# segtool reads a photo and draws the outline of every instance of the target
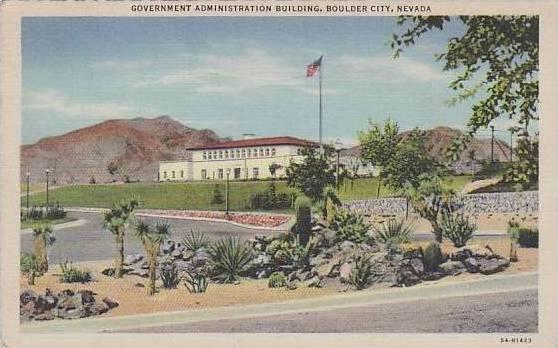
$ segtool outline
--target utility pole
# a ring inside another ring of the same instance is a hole
[[[26,185],[27,183],[26,192],[26,214],[28,220],[29,218],[29,196],[30,178],[30,172],[27,172],[26,175]]]
[[[46,174],[46,209],[48,213],[49,207],[49,176],[50,170],[48,169],[45,170]]]
[[[510,130],[510,163],[513,163],[513,137],[514,131],[512,127]]]
[[[491,130],[491,163],[494,163],[494,126],[492,125],[490,126]]]

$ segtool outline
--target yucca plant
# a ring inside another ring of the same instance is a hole
[[[357,243],[367,242],[371,239],[368,233],[370,227],[364,220],[363,216],[355,214],[345,210],[337,210],[334,215],[333,221],[332,221],[329,227],[335,231],[337,241],[344,241],[346,240]]]
[[[189,234],[185,232],[183,234],[182,243],[186,249],[195,252],[199,250],[204,249],[208,247],[210,243],[205,233],[198,231],[190,230]]]
[[[28,279],[28,285],[35,285],[35,278],[40,272],[39,264],[37,259],[35,255],[30,253],[23,253],[20,258],[20,270],[22,273],[27,275]]]
[[[115,266],[115,277],[120,278],[122,277],[124,273],[123,269],[124,257],[124,239],[127,227],[133,219],[133,212],[139,205],[139,201],[134,198],[122,201],[117,204],[109,211],[104,214],[103,223],[104,229],[112,233],[115,239],[116,249],[116,253],[114,262]]]
[[[176,266],[173,262],[165,263],[160,266],[159,271],[162,283],[165,289],[172,289],[176,288],[180,281],[180,278],[178,270]]]
[[[251,251],[244,243],[241,243],[238,237],[229,237],[222,239],[211,245],[209,252],[213,267],[213,271],[216,277],[214,277],[228,284],[237,280],[239,275],[245,268],[248,265],[252,258]]]
[[[148,260],[149,281],[149,285],[147,288],[148,295],[153,295],[156,289],[155,287],[157,263],[157,257],[162,243],[167,239],[170,234],[170,224],[162,222],[157,222],[154,229],[147,223],[141,220],[136,226],[136,235],[141,241],[147,254]]]
[[[399,219],[390,219],[380,224],[374,225],[371,227],[374,232],[375,241],[376,240],[384,244],[399,244],[409,242],[412,236],[414,228],[414,223],[403,218]]]
[[[50,224],[36,224],[33,228],[33,236],[34,254],[37,259],[38,266],[38,270],[40,273],[44,273],[48,272],[48,268],[47,247],[53,244],[56,240],[54,236],[53,230]]]
[[[370,279],[372,275],[372,264],[370,260],[371,256],[362,255],[355,258],[353,267],[349,276],[348,282],[352,285],[358,290],[361,290],[367,287],[370,282]]]
[[[62,273],[59,278],[60,282],[65,283],[83,283],[91,281],[92,277],[91,276],[91,272],[87,270],[82,270],[76,267],[70,262],[67,260],[60,264],[60,266]]]
[[[291,241],[287,243],[283,244],[284,248],[283,251],[289,264],[293,265],[299,268],[307,264],[308,264],[310,257],[316,248],[318,243],[317,239],[313,237],[304,245],[300,242],[300,240],[298,236]]]
[[[207,275],[203,272],[186,272],[186,276],[184,279],[185,283],[184,284],[190,293],[204,293],[208,286],[208,280]]]

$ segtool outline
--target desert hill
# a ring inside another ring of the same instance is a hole
[[[190,128],[166,115],[151,119],[142,118],[110,120],[61,135],[41,139],[35,144],[21,146],[21,176],[23,181],[26,171],[30,172],[30,182],[45,182],[45,168],[50,168],[53,181],[59,184],[88,183],[92,177],[98,183],[115,180],[122,181],[127,175],[130,180],[152,181],[157,179],[158,162],[164,160],[187,159],[186,147],[213,143],[224,140],[211,130],[198,130]],[[114,175],[109,174],[107,167],[109,163],[113,163],[117,169]]]

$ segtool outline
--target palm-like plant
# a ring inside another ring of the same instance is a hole
[[[149,282],[149,286],[147,287],[148,295],[152,296],[155,292],[155,287],[157,263],[157,257],[162,243],[167,239],[170,234],[170,224],[161,222],[156,223],[154,230],[147,222],[139,221],[136,225],[135,234],[141,241],[147,254],[148,260]]]
[[[115,277],[120,278],[123,276],[124,250],[124,240],[126,229],[133,218],[133,212],[139,205],[139,201],[132,197],[131,199],[123,201],[117,204],[109,211],[104,214],[104,218],[103,225],[104,229],[112,233],[115,239],[116,246],[115,265]]]
[[[225,239],[221,239],[211,246],[209,251],[213,265],[213,271],[216,275],[216,277],[226,283],[231,283],[237,280],[239,275],[249,263],[252,257],[250,248],[240,242],[239,238],[234,238],[229,236]]]
[[[27,274],[28,278],[28,285],[34,285],[35,277],[38,273],[40,273],[38,260],[34,254],[25,253],[20,256],[20,269],[23,274]]]
[[[205,234],[205,233],[198,231],[191,230],[189,233],[184,232],[182,242],[186,249],[195,252],[199,250],[207,248],[210,245],[209,240]]]
[[[36,258],[37,265],[37,271],[40,273],[46,273],[48,269],[47,247],[51,245],[55,242],[55,238],[53,232],[53,230],[50,224],[38,224],[33,227],[34,249],[34,254]]]

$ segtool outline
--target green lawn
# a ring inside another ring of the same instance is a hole
[[[51,225],[55,225],[73,221],[77,220],[76,218],[70,217],[65,217],[65,218],[53,220],[49,220],[45,219],[38,220],[22,221],[21,224],[21,229],[31,228],[32,227],[36,224],[43,224],[50,223]]]
[[[215,182],[167,183],[138,183],[111,185],[81,185],[60,187],[50,192],[49,198],[51,202],[58,202],[65,207],[75,206],[84,207],[109,207],[116,202],[134,195],[142,201],[144,208],[169,209],[194,209],[224,210],[224,204],[214,205],[210,203],[213,196]],[[240,211],[249,209],[249,198],[251,194],[265,190],[270,182],[230,182],[230,209]],[[372,198],[376,197],[377,186],[378,182],[376,178],[362,178],[354,181],[352,188],[349,180],[345,185],[341,185],[339,195],[344,200]],[[448,185],[457,190],[470,181],[470,177],[458,176],[444,180]],[[30,205],[44,205],[46,200],[46,192],[40,192],[30,196]],[[287,187],[285,182],[278,181],[276,185],[279,192],[293,192],[293,189]],[[380,197],[393,196],[393,192],[383,186],[380,192]],[[221,181],[219,184],[223,197],[225,192],[225,184]],[[21,202],[25,205],[25,197],[21,197]]]

